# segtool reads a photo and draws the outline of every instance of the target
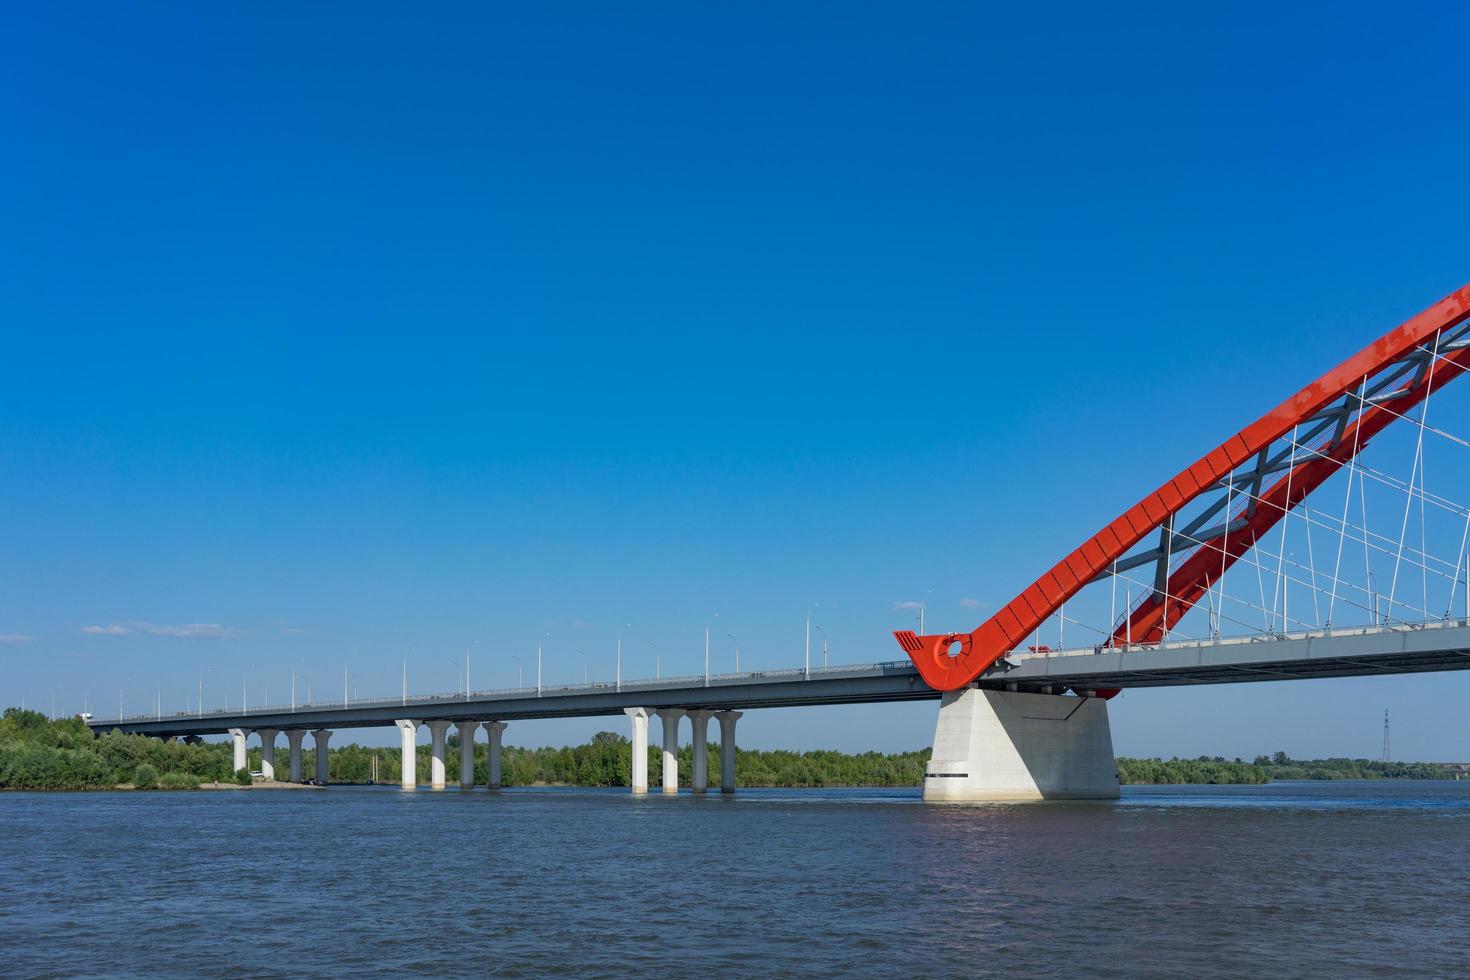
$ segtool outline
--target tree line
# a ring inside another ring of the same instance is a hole
[[[246,773],[232,772],[233,754],[229,741],[189,744],[114,731],[96,736],[78,717],[49,721],[40,712],[9,708],[0,717],[0,789],[96,789],[130,785],[140,788],[195,788],[202,782],[249,781],[248,772],[261,770],[260,748],[248,749]],[[1362,759],[1295,760],[1279,752],[1249,761],[1202,756],[1194,759],[1116,759],[1121,781],[1126,784],[1257,784],[1277,780],[1316,779],[1443,779],[1451,776],[1434,763],[1388,763]],[[899,753],[737,749],[737,784],[742,787],[921,786],[930,749]],[[578,746],[527,748],[506,745],[502,752],[502,785],[628,786],[631,782],[631,745],[624,735],[602,731]],[[349,744],[329,749],[329,779],[337,783],[367,783],[377,763],[377,781],[394,785],[400,782],[400,750]],[[459,781],[460,756],[458,734],[448,736],[445,777],[451,782]],[[475,743],[473,782],[482,785],[488,780],[487,745]],[[415,754],[416,782],[428,783],[431,771],[430,746],[420,745]],[[685,744],[678,752],[680,785],[689,786],[693,748]],[[662,752],[650,745],[648,782],[655,787],[662,781]],[[720,745],[712,741],[708,750],[710,786],[719,786]],[[287,750],[278,744],[275,763],[278,776],[285,776],[289,761]],[[303,749],[302,772],[315,774],[315,749]]]

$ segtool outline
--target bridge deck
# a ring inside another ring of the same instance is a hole
[[[391,726],[397,719],[512,720],[621,714],[624,708],[743,709],[935,699],[941,694],[927,685],[908,661],[812,669],[767,671],[647,681],[562,686],[460,694],[261,708],[248,710],[91,720],[92,728],[165,736],[220,734],[232,729],[349,728]],[[1014,654],[981,677],[981,687],[1013,686],[1022,691],[1148,687],[1392,674],[1470,668],[1470,623],[1453,621],[1422,626],[1389,626],[1100,650],[1092,649]]]

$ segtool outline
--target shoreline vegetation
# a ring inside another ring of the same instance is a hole
[[[39,712],[9,707],[0,718],[0,789],[29,790],[135,789],[182,790],[292,784],[261,784],[248,774],[261,768],[259,747],[249,749],[247,770],[232,772],[232,748],[227,742],[190,744],[116,732],[95,736],[78,717],[49,721]],[[1453,776],[1435,763],[1380,762],[1362,759],[1295,760],[1280,752],[1248,761],[1218,757],[1154,759],[1117,758],[1120,780],[1125,784],[1261,784],[1276,780],[1449,779]],[[737,779],[740,787],[916,787],[921,785],[930,749],[901,753],[765,750],[737,750]],[[554,748],[503,747],[502,782],[506,785],[628,786],[632,778],[628,738],[612,732],[600,732],[583,745]],[[370,782],[375,764],[379,783],[399,782],[399,751],[353,743],[329,750],[329,781],[345,784]],[[445,774],[451,783],[459,782],[458,736],[449,737]],[[475,745],[475,782],[482,785],[487,779],[485,745]],[[416,775],[419,783],[429,782],[429,747],[419,746]],[[661,781],[661,752],[649,752],[649,784]],[[693,750],[687,744],[678,752],[681,777],[689,773]],[[315,752],[303,751],[302,772],[315,773]],[[708,746],[713,770],[717,771],[720,746],[715,741]],[[276,766],[279,773],[289,764],[285,751],[278,746]]]

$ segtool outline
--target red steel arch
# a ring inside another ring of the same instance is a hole
[[[1085,585],[1131,566],[1157,564],[1156,589],[1125,614],[1113,635],[1113,642],[1155,643],[1188,612],[1218,578],[1290,510],[1363,449],[1376,434],[1470,367],[1470,285],[1466,285],[1392,330],[1280,404],[1184,470],[1095,534],[970,634],[918,635],[905,629],[894,634],[926,682],[940,691],[965,687],[1018,646]],[[1184,531],[1175,528],[1175,516],[1191,502],[1213,490],[1223,497]],[[1129,558],[1128,553],[1153,533],[1161,538],[1157,548]],[[1220,512],[1225,518],[1215,528],[1201,529],[1205,519]],[[1171,568],[1169,557],[1193,551]],[[1273,446],[1290,435],[1289,449]],[[1230,508],[1233,494],[1239,493],[1239,509]]]

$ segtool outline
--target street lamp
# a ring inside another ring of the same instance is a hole
[[[617,637],[616,657],[615,690],[621,691],[621,660],[622,630]],[[630,629],[632,624],[625,624],[624,629]]]
[[[819,607],[820,603],[814,603],[809,606],[806,615],[806,630],[804,671],[805,676],[809,677],[810,667],[810,644],[811,620],[811,613],[813,609]]]
[[[735,667],[735,673],[740,673],[738,642],[732,633],[727,633],[727,635],[732,641],[734,647]]]
[[[919,605],[919,634],[924,636],[925,630],[925,611],[927,598],[931,595],[934,590],[930,588],[921,599]]]
[[[542,641],[538,639],[537,652],[537,680],[536,687],[538,697],[542,694]],[[543,638],[550,635],[549,632],[543,634]]]
[[[823,666],[825,669],[828,665],[828,643],[826,631],[820,625],[816,625],[813,627],[823,634]]]
[[[519,658],[517,655],[512,655],[512,659],[516,661],[518,672],[518,680],[517,687],[519,688],[523,687],[523,667]]]
[[[706,624],[704,640],[704,686],[709,687],[709,651],[710,629],[713,618],[718,618],[720,614],[713,614]]]
[[[656,671],[656,680],[661,679],[660,658],[660,654],[657,646],[652,640],[646,641],[650,647],[654,649],[655,653]]]
[[[588,684],[587,665],[587,659],[585,653],[578,648],[574,651],[581,656],[583,664],[583,685],[584,687]]]

